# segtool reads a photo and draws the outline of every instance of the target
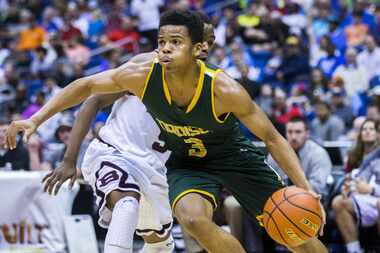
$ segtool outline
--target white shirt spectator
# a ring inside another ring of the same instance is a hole
[[[366,69],[362,66],[354,65],[340,65],[336,70],[333,75],[334,77],[338,77],[338,76],[342,78],[344,82],[344,86],[348,96],[351,97],[357,93],[358,92],[364,91],[368,89],[369,83],[368,73]]]
[[[380,48],[376,47],[371,53],[369,50],[365,50],[358,54],[358,58],[357,59],[359,66],[364,67],[367,71],[369,79],[377,75],[380,75]]]
[[[139,18],[139,31],[146,31],[151,30],[158,29],[160,17],[160,15],[159,8],[165,3],[161,0],[133,0],[131,4],[131,13]]]

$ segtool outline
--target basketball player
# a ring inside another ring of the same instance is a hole
[[[265,115],[251,99],[243,87],[219,69],[212,68],[197,60],[202,47],[203,24],[197,15],[189,11],[168,11],[161,16],[159,29],[157,57],[146,61],[140,59],[145,55],[139,55],[126,64],[114,69],[91,76],[78,79],[66,87],[29,120],[13,122],[7,132],[7,145],[11,148],[15,148],[15,137],[18,131],[25,132],[25,140],[44,121],[56,113],[79,103],[91,94],[100,93],[114,93],[126,90],[140,97],[160,129],[162,139],[165,143],[161,149],[169,149],[172,153],[167,163],[169,187],[169,196],[174,214],[183,227],[208,251],[218,253],[245,252],[239,242],[212,222],[213,210],[218,203],[219,192],[222,186],[226,187],[235,197],[250,215],[259,219],[265,202],[271,194],[282,186],[280,179],[264,162],[264,157],[240,132],[237,119],[244,123],[250,131],[264,141],[270,153],[296,186],[312,191],[305,177],[296,155],[284,138],[276,131]],[[296,252],[328,252],[318,238],[313,238],[290,250]]]
[[[116,94],[96,95],[86,100],[77,116],[66,152],[63,160],[59,167],[50,173],[43,179],[46,191],[56,194],[66,180],[70,179],[72,185],[76,178],[76,165],[81,143],[88,131],[91,123],[99,110],[115,102],[110,115],[104,127],[100,130],[98,138],[92,141],[85,156],[82,171],[86,180],[90,182],[97,197],[97,202],[100,206],[99,211],[99,225],[105,228],[109,227],[112,210],[121,199],[129,199],[125,196],[135,197],[135,190],[121,187],[120,180],[123,176],[136,179],[133,186],[140,188],[143,192],[137,218],[134,213],[125,217],[110,228],[105,241],[105,253],[112,252],[110,244],[113,240],[112,235],[117,233],[127,235],[126,241],[131,245],[134,231],[120,231],[122,227],[126,228],[131,224],[130,219],[138,220],[136,233],[144,238],[145,243],[141,253],[170,253],[174,249],[170,232],[172,222],[170,205],[168,199],[168,186],[166,182],[166,170],[165,163],[170,151],[162,153],[159,147],[157,140],[159,129],[138,98],[122,93]],[[213,27],[206,18],[202,16],[204,24],[204,41],[201,54],[199,58],[206,59],[215,39]],[[146,174],[155,174],[155,181],[147,182],[141,182],[141,178],[129,166],[128,161],[136,161],[136,155],[150,161],[151,166],[146,167],[138,166],[137,169]],[[112,187],[102,183],[108,176],[110,182],[114,182]],[[149,191],[143,191],[142,186],[151,184]],[[103,178],[97,178],[97,174],[104,174]],[[111,173],[121,176],[112,178]]]

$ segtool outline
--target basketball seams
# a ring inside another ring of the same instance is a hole
[[[322,218],[320,215],[313,211],[298,205],[292,202],[288,199],[288,203],[294,206],[310,213],[316,216],[320,219],[321,223],[323,223]]]
[[[267,224],[268,224],[271,219],[275,227],[283,242],[287,245],[288,245],[288,241],[284,238],[277,224],[273,218],[271,217],[273,216],[269,216],[269,218]],[[276,208],[275,209],[276,211]]]
[[[263,213],[268,215],[269,218],[268,219],[266,223],[265,225],[264,223],[264,227],[267,227],[268,224],[270,219],[272,218],[271,213],[267,212],[268,211],[263,211]]]
[[[311,193],[305,192],[296,193],[289,196],[286,196],[286,190],[289,188],[286,188],[283,192],[283,196],[284,200],[280,202],[280,204],[279,205],[286,201],[292,205],[299,208],[309,212],[317,216],[321,221],[322,223],[322,219],[321,216],[317,213],[313,211],[298,205],[290,201],[290,199],[296,196],[301,195],[309,195],[313,197],[314,197]]]
[[[280,206],[278,206],[273,200],[271,195],[272,202],[273,201],[275,203],[276,207],[276,209],[278,209],[285,218],[292,224],[300,231],[304,234],[309,237],[313,237],[313,235],[310,235],[304,231],[295,223],[282,211],[284,210],[281,210]]]
[[[277,205],[281,205],[282,203],[287,201],[288,199],[293,197],[296,196],[301,195],[305,194],[303,195],[308,195],[312,196],[312,195],[306,192],[302,192],[300,193],[296,193],[287,197],[286,199],[284,195],[283,198],[285,198],[278,203],[278,204],[275,202],[273,202],[277,204]],[[284,191],[286,191],[285,189]]]

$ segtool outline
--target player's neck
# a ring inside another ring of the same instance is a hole
[[[200,71],[200,67],[196,61],[185,68],[179,70],[168,72],[166,73],[165,77],[166,81],[168,84],[169,88],[171,87],[175,89],[180,88],[187,88],[196,87],[196,86],[198,82]]]

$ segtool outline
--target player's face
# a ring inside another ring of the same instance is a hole
[[[159,31],[158,38],[158,56],[160,64],[164,66],[168,72],[173,70],[185,68],[195,61],[195,57],[200,54],[201,47],[201,43],[193,44],[190,37],[186,27],[184,26],[167,25],[161,27]]]
[[[307,139],[309,135],[308,131],[305,126],[303,122],[289,122],[286,126],[286,136],[289,143],[294,150],[299,150],[303,146]]]
[[[204,33],[203,35],[204,41],[202,44],[202,46],[200,54],[198,58],[204,61],[206,61],[207,58],[209,53],[213,46],[215,41],[214,28],[212,24],[204,24]]]

